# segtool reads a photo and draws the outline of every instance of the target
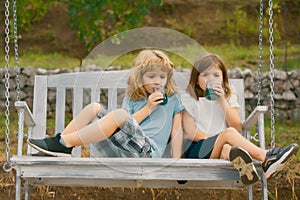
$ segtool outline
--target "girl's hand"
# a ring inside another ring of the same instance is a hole
[[[162,103],[163,101],[163,94],[159,92],[153,92],[153,93],[149,95],[147,105],[151,110],[155,110],[158,104]]]

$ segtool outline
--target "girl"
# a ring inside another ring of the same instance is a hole
[[[184,154],[186,158],[202,158],[226,159],[231,161],[234,167],[238,169],[243,183],[247,185],[255,183],[258,179],[257,173],[252,161],[252,157],[261,162],[264,171],[267,178],[279,170],[297,152],[298,148],[298,144],[292,144],[285,148],[275,148],[268,151],[258,147],[246,139],[239,133],[242,129],[242,124],[238,114],[239,105],[236,94],[233,88],[230,88],[228,80],[227,70],[221,58],[214,54],[206,54],[196,59],[190,77],[189,83],[186,90],[186,94],[182,95],[182,101],[186,109],[183,113],[183,127],[187,137],[190,141]],[[216,99],[211,97],[206,84],[208,82],[215,93]],[[205,95],[210,95],[206,99]]]
[[[62,132],[53,137],[42,139],[28,139],[28,142],[32,147],[45,154],[53,156],[70,156],[73,147],[98,142],[96,145],[102,156],[113,157],[162,157],[170,137],[172,149],[172,157],[180,158],[182,151],[182,144],[183,136],[181,124],[182,118],[182,111],[184,108],[178,95],[173,76],[173,64],[163,52],[156,50],[143,50],[138,55],[134,62],[134,67],[129,75],[126,96],[123,101],[122,108],[113,111],[107,114],[104,108],[98,103],[92,103],[85,107],[68,125]],[[158,92],[154,92],[154,88],[160,88],[164,86],[168,101],[162,105],[164,97],[162,93]],[[92,122],[96,115],[97,119]]]

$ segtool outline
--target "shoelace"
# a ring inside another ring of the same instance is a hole
[[[281,152],[283,148],[279,147],[275,147],[271,149],[267,152],[268,157],[269,156],[273,156],[276,155],[280,152]]]

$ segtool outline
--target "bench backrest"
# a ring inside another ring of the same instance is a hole
[[[65,115],[66,97],[67,89],[72,89],[72,106],[73,116],[77,115],[82,109],[85,104],[96,101],[101,102],[100,95],[103,90],[107,90],[107,106],[108,110],[116,109],[120,104],[121,100],[124,95],[117,95],[124,92],[127,86],[127,79],[129,74],[129,70],[121,70],[119,71],[108,71],[86,72],[71,73],[51,75],[46,76],[36,75],[35,78],[34,97],[33,102],[33,117],[37,124],[33,129],[30,137],[39,138],[44,138],[46,133],[47,104],[48,98],[48,92],[50,88],[56,90],[55,129],[55,133],[60,132],[65,128]],[[245,120],[244,89],[244,84],[242,79],[230,79],[230,84],[235,86],[241,106],[239,113],[242,120]],[[179,90],[185,90],[189,79],[189,72],[175,72],[175,76],[176,84]],[[80,147],[74,152],[75,156],[80,156]],[[90,155],[94,155],[92,151]]]

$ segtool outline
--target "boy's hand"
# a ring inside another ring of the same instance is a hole
[[[159,92],[153,92],[153,93],[149,95],[147,105],[151,110],[154,110],[157,106],[159,104],[163,102],[163,94]]]

